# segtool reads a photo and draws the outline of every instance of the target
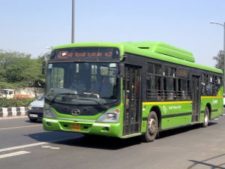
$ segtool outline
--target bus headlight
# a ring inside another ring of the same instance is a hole
[[[119,120],[120,111],[117,109],[113,109],[115,110],[110,110],[106,111],[106,114],[105,112],[102,116],[101,115],[97,121],[98,122],[118,122]]]
[[[51,118],[56,118],[55,112],[54,114],[51,110],[51,107],[47,104],[45,104],[44,109],[44,117]]]

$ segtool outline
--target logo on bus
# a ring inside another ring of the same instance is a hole
[[[81,111],[80,113],[80,109],[72,109],[71,114],[74,116],[80,115]]]
[[[218,100],[213,100],[212,103],[214,105],[218,104]]]

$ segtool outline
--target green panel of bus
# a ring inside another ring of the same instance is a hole
[[[46,65],[46,87],[43,126],[45,130],[56,131],[75,132],[85,134],[107,136],[121,138],[128,138],[136,136],[142,136],[146,142],[154,141],[160,131],[199,123],[204,127],[208,126],[210,121],[222,115],[223,111],[223,72],[219,69],[202,65],[196,63],[192,53],[162,42],[147,42],[102,43],[77,43],[59,46],[54,47]]]

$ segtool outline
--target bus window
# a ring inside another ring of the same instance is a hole
[[[178,97],[179,99],[184,100],[188,99],[188,97],[187,94],[188,96],[187,91],[187,83],[188,85],[187,80],[183,79],[178,79]]]

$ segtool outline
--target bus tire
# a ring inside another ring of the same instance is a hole
[[[207,107],[206,106],[204,116],[203,127],[207,127],[209,123],[209,108]]]
[[[155,111],[153,111],[149,114],[147,122],[147,127],[146,132],[144,136],[144,141],[146,142],[150,142],[154,141],[157,135],[158,135],[159,129],[159,122],[158,117]]]

